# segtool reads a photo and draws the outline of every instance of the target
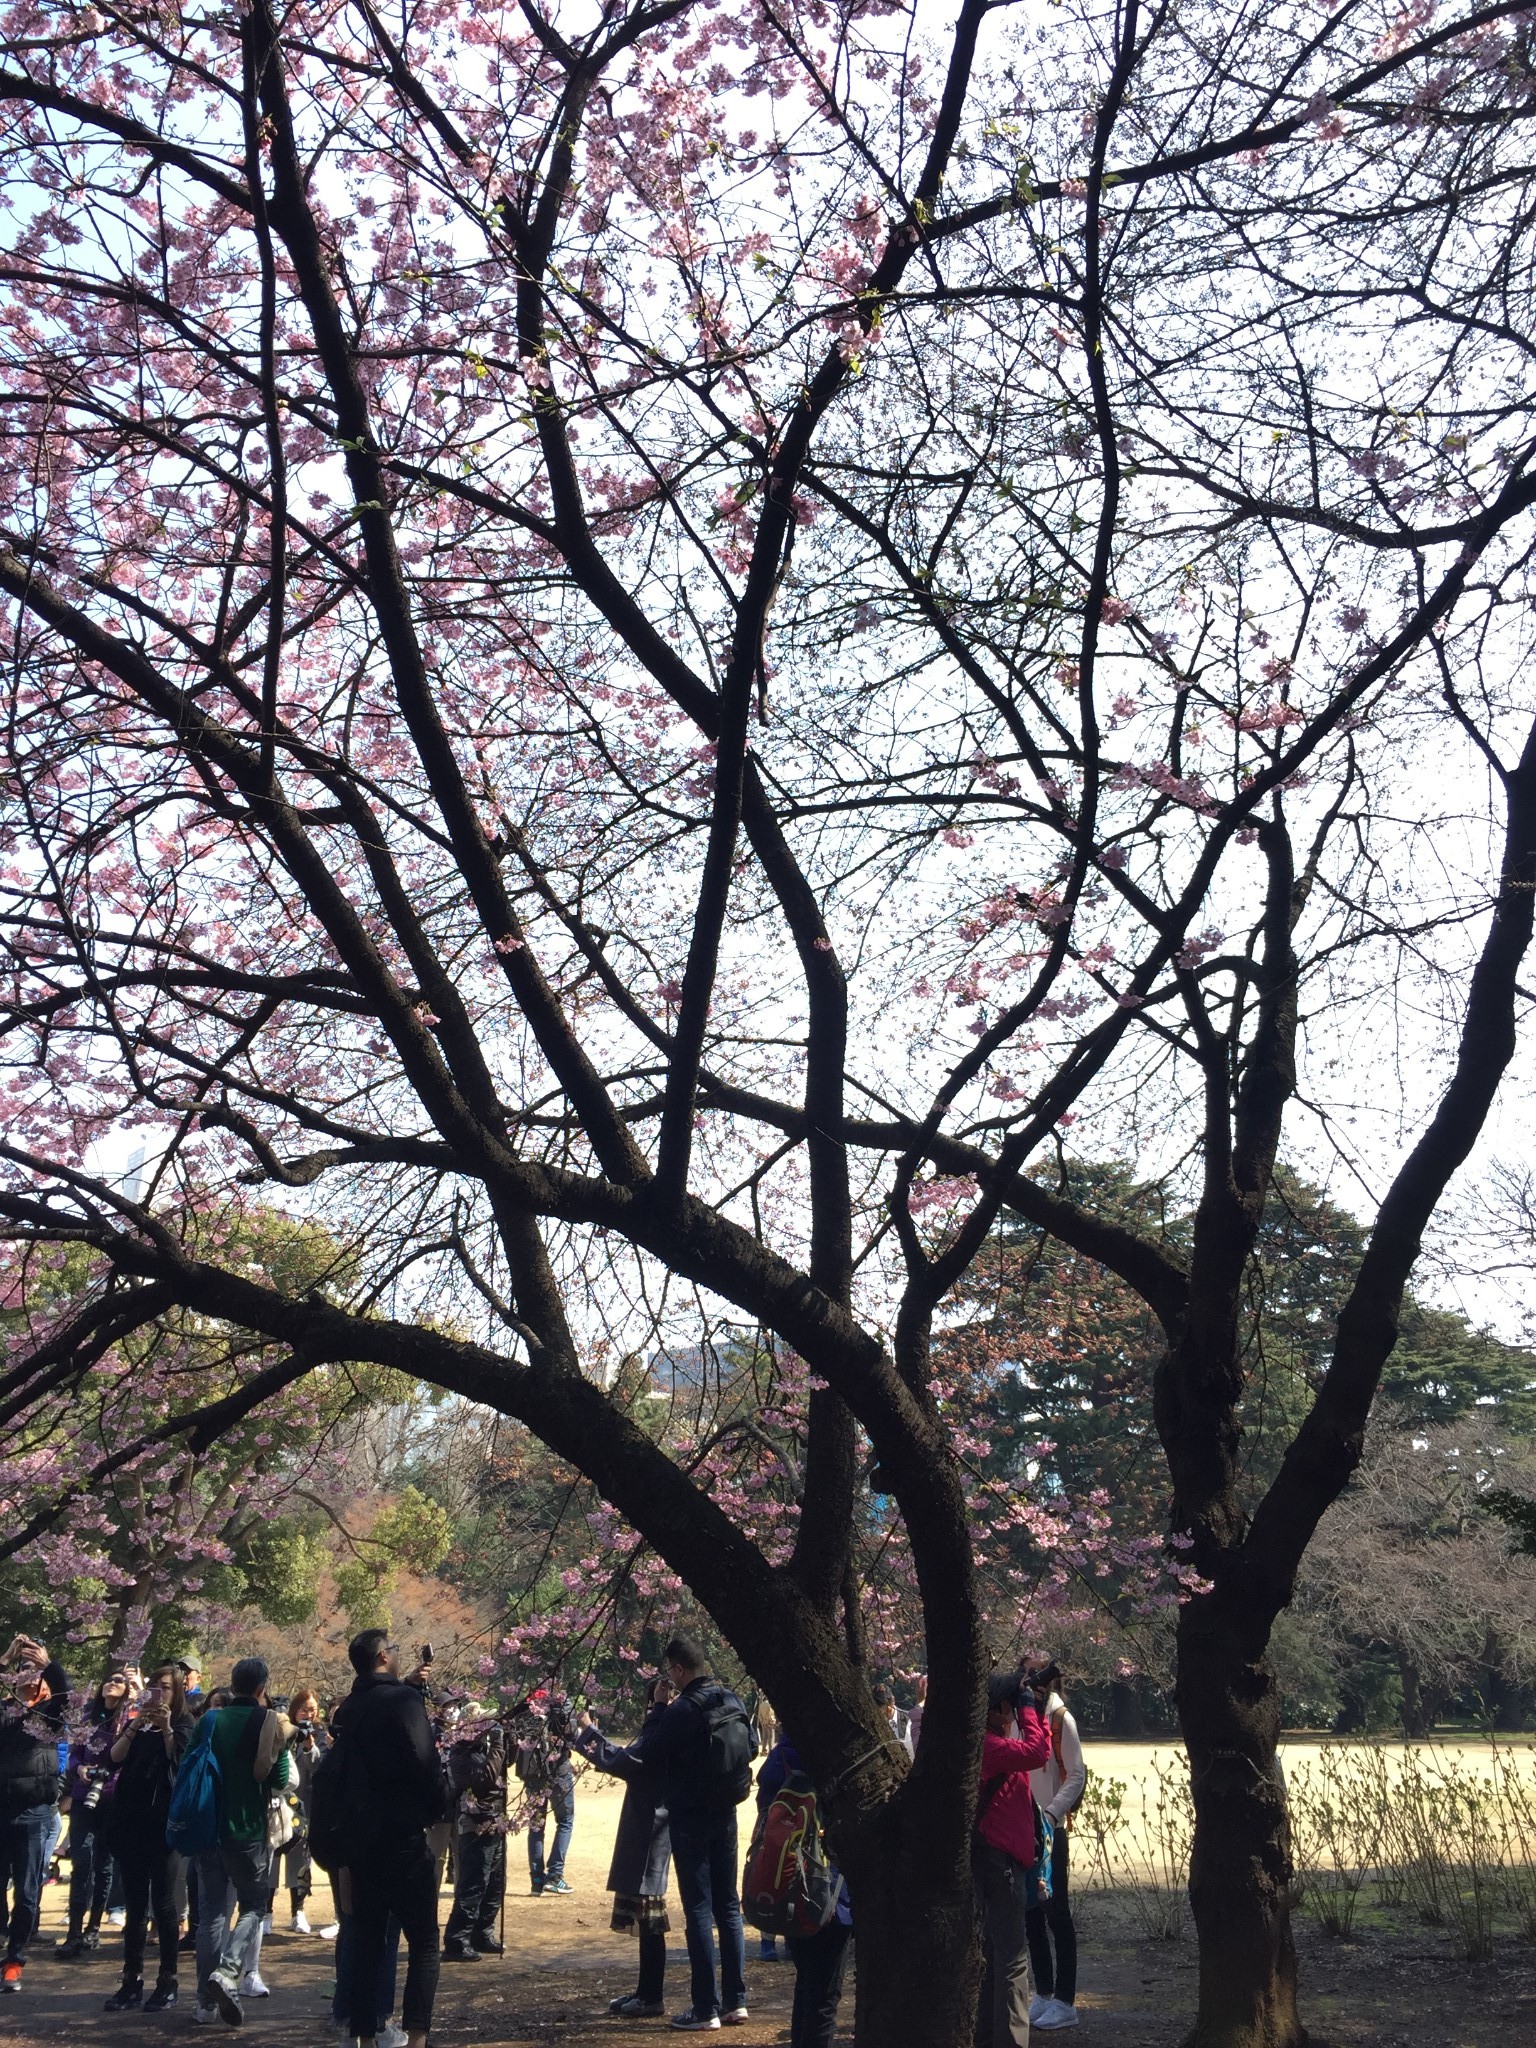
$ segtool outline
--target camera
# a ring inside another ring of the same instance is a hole
[[[82,1802],[83,1809],[88,1812],[93,1811],[98,1807],[106,1784],[112,1773],[104,1767],[94,1767],[87,1770],[86,1774],[87,1786]]]

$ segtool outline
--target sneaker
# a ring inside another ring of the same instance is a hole
[[[769,1936],[760,1942],[757,1960],[761,1962],[770,1963],[778,1962],[779,1956],[775,1939]]]
[[[720,2029],[721,2021],[717,2014],[699,2015],[691,2007],[671,2017],[670,2023],[671,2029],[679,2031],[712,2031]]]
[[[124,1982],[118,1991],[104,2002],[104,2010],[111,2012],[132,2010],[140,2008],[143,2002],[142,1979],[129,1982]]]
[[[470,1946],[477,1953],[483,1955],[500,1955],[504,1953],[504,1943],[493,1934],[486,1932],[476,1932],[471,1937]]]
[[[108,1923],[113,1927],[119,1929],[123,1928],[126,1923],[126,1909],[116,1909],[109,1912],[107,1916]]]
[[[262,1931],[264,1936],[268,1936],[272,1934],[273,1930],[273,1917],[270,1913],[263,1917],[262,1926]]]
[[[265,1998],[271,1996],[270,1989],[261,1978],[257,1970],[245,1972],[240,1984],[240,1995],[245,1998]]]
[[[219,2014],[226,2025],[239,2026],[244,2018],[240,2002],[238,1981],[233,1975],[217,1968],[209,1978],[208,1989],[212,1994]]]
[[[1037,2024],[1042,2015],[1051,2005],[1055,2003],[1054,1999],[1041,1995],[1037,1995],[1032,2000],[1029,2008],[1028,2017],[1031,2025]]]
[[[319,1938],[325,1941],[335,1941],[339,1934],[339,1921],[335,1921],[317,1930]]]
[[[377,2048],[407,2048],[409,2037],[405,2031],[391,2022],[385,2022],[378,2027],[375,2038]]]
[[[164,2010],[178,2003],[178,1987],[175,1979],[159,1981],[144,2002],[143,2009],[146,2013]]]
[[[748,2008],[743,2004],[733,2008],[725,2009],[721,2016],[723,2025],[742,2025],[747,2023],[749,2019]]]
[[[0,1992],[11,1994],[19,1993],[22,1981],[23,1963],[8,1959],[0,1970]]]
[[[643,2001],[635,1993],[611,2000],[608,2010],[611,2016],[631,2018],[665,2016],[665,2007],[662,2001]]]
[[[1079,2017],[1075,2006],[1056,1999],[1046,2001],[1045,2008],[1035,2023],[1041,2031],[1047,2031],[1075,2027],[1079,2024]]]
[[[563,1895],[571,1895],[574,1889],[563,1877],[546,1879],[543,1889],[546,1894]]]
[[[70,1961],[78,1959],[88,1951],[83,1932],[77,1930],[67,1934],[55,1941],[54,1950],[57,1959],[61,1961]]]
[[[441,1952],[441,1961],[445,1964],[450,1963],[473,1962],[481,1959],[479,1951],[469,1946],[456,1945],[443,1948]]]
[[[311,1926],[304,1912],[300,1910],[293,1914],[290,1924],[290,1929],[294,1934],[307,1935],[312,1932]]]
[[[192,2016],[194,2023],[208,2025],[221,2023],[221,2015],[217,2005],[199,2003]]]

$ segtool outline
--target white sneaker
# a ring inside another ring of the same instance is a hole
[[[1045,2008],[1037,2020],[1031,2022],[1042,2031],[1047,2031],[1075,2027],[1079,2024],[1079,2015],[1075,2007],[1056,1999],[1046,2001]]]
[[[122,1929],[126,1923],[126,1909],[116,1909],[109,1912],[107,1916],[108,1922],[113,1928]]]
[[[339,1921],[324,1926],[317,1930],[319,1938],[326,1941],[335,1941],[339,1934]]]
[[[261,1999],[270,1996],[270,1989],[262,1979],[257,1971],[247,1971],[240,1982],[240,1993],[241,1997]]]
[[[410,2036],[393,2022],[387,2022],[379,2026],[376,2035],[376,2048],[406,2048]]]
[[[264,1936],[271,1935],[273,1931],[273,1918],[270,1913],[263,1917],[262,1926],[262,1931]]]
[[[292,1933],[306,1935],[312,1932],[311,1926],[304,1912],[300,1910],[293,1914],[290,1925]]]
[[[206,2025],[213,2025],[222,2024],[221,2013],[216,2005],[205,2005],[199,2004],[193,2014],[194,2023]]]

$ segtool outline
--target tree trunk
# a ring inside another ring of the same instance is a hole
[[[863,2048],[969,2048],[974,2036],[980,1973],[980,1958],[969,1861],[969,1818],[961,1828],[953,1811],[939,1811],[932,1791],[915,1774],[881,1812],[871,1816],[844,1853],[855,1920],[856,1996],[854,2006],[854,2041]]]
[[[1280,1723],[1278,1686],[1261,1655],[1253,1655],[1251,1633],[1207,1595],[1182,1609],[1179,1628],[1178,1705],[1190,1763],[1196,1817],[1189,1893],[1199,1942],[1199,2016],[1186,2048],[1302,2048],[1308,2038],[1299,2021],[1289,1902],[1292,1865],[1284,1783],[1276,1752]]]
[[[1138,1682],[1116,1678],[1110,1682],[1110,1732],[1115,1738],[1129,1740],[1140,1739],[1145,1733],[1145,1719],[1142,1708],[1140,1688]]]
[[[1429,1705],[1424,1691],[1418,1666],[1408,1653],[1400,1649],[1398,1653],[1398,1663],[1402,1689],[1401,1720],[1405,1738],[1412,1740],[1422,1739],[1429,1731],[1430,1723]]]

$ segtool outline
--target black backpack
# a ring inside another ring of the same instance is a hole
[[[706,1736],[705,1776],[719,1793],[720,1803],[738,1804],[749,1796],[752,1788],[751,1765],[758,1752],[756,1732],[744,1706],[734,1693],[722,1687],[706,1700],[692,1694],[684,1694],[704,1720]]]
[[[335,1735],[331,1746],[316,1764],[310,1783],[308,1837],[310,1856],[329,1875],[352,1864],[376,1843],[381,1802],[374,1794],[365,1761],[357,1745],[355,1725]]]

